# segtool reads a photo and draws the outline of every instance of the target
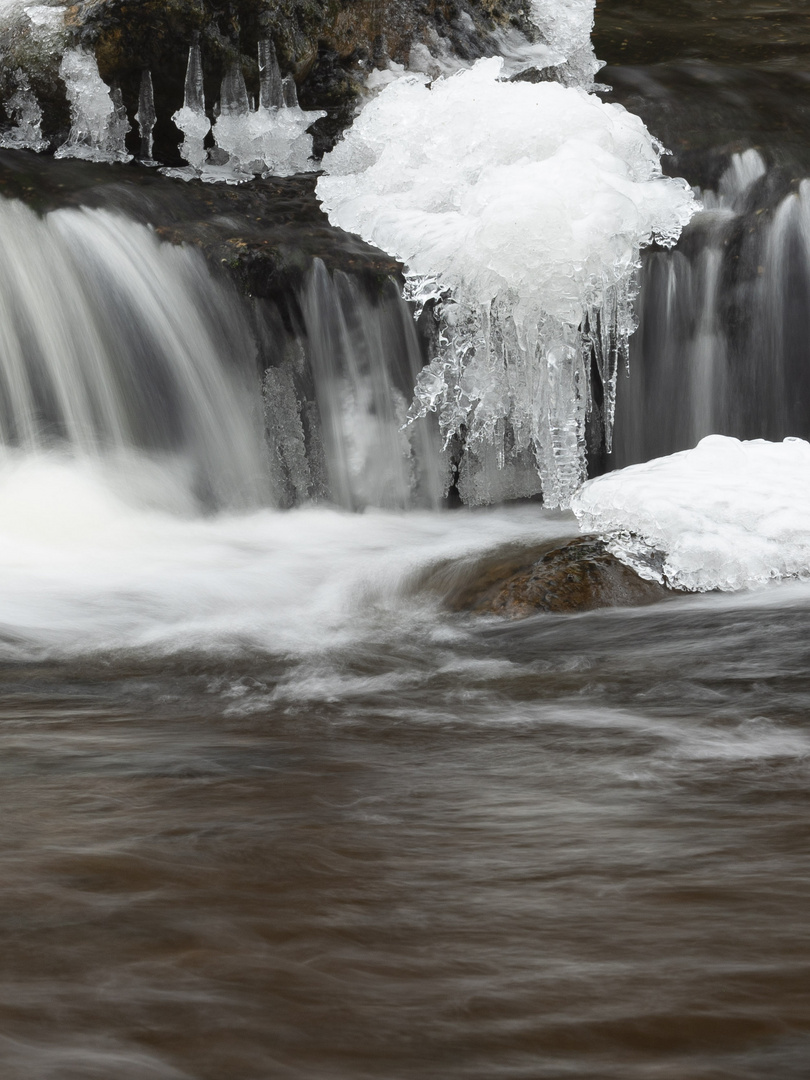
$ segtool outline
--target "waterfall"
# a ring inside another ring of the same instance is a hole
[[[687,449],[712,432],[742,438],[782,439],[787,436],[809,437],[810,366],[805,352],[810,315],[810,184],[805,179],[784,197],[770,195],[777,182],[756,150],[734,155],[716,190],[700,193],[705,208],[675,251],[650,253],[645,259],[637,308],[640,327],[631,342],[629,376],[619,381],[613,463],[620,466]]]
[[[424,357],[411,313],[393,281],[368,287],[342,273],[330,274],[320,259],[288,301],[292,309],[279,312],[270,301],[251,305],[214,276],[198,251],[161,242],[149,228],[102,210],[59,210],[40,218],[20,203],[0,199],[0,440],[5,458],[57,453],[102,470],[116,490],[164,507],[191,512],[327,501],[348,509],[438,507],[447,485],[447,466],[430,421],[406,425],[410,395]]]
[[[107,212],[95,210],[58,210],[41,219],[21,204],[0,199],[0,437],[6,455],[59,452],[123,474],[116,483],[127,486],[135,473],[162,478],[152,497],[173,507],[179,497],[188,508],[250,506],[266,502],[270,494],[264,467],[259,410],[255,398],[255,344],[240,300],[213,279],[198,252],[161,243],[149,229]]]

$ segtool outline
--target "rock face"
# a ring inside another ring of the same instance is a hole
[[[257,46],[261,38],[273,41],[283,74],[293,73],[304,109],[326,109],[329,114],[314,127],[316,154],[329,147],[352,117],[366,74],[390,60],[406,62],[413,44],[425,44],[434,55],[446,52],[468,59],[497,52],[491,35],[501,28],[516,27],[532,38],[536,33],[528,19],[529,0],[283,0],[271,4],[264,0],[83,0],[70,6],[65,0],[65,29],[49,31],[47,38],[24,16],[0,30],[0,98],[6,101],[13,88],[13,72],[20,67],[28,72],[34,91],[45,109],[45,133],[54,140],[65,135],[68,119],[63,87],[58,78],[60,46],[82,44],[95,52],[103,80],[121,90],[130,118],[136,111],[142,70],[151,69],[158,119],[154,134],[156,157],[170,163],[177,160],[178,134],[169,118],[182,104],[186,61],[190,43],[199,39],[203,58],[206,99],[210,106],[218,99],[221,77],[234,60],[240,60],[250,93],[258,94]],[[130,133],[130,152],[137,152],[137,132]]]
[[[470,576],[451,585],[446,596],[446,604],[451,610],[496,615],[514,619],[524,618],[539,612],[560,613],[582,612],[609,607],[631,607],[651,604],[672,597],[673,592],[656,583],[645,580],[610,554],[602,541],[594,537],[582,537],[551,549],[516,552],[512,555],[500,555],[476,567]]]
[[[355,276],[373,296],[391,277],[398,278],[401,264],[361,240],[330,225],[313,196],[314,178],[309,175],[259,180],[243,187],[177,183],[150,170],[129,166],[114,167],[78,161],[55,161],[49,156],[0,150],[0,196],[20,199],[39,212],[82,206],[117,211],[151,226],[168,242],[192,244],[201,250],[215,271],[225,274],[247,298],[285,302],[295,294],[316,258],[321,260],[330,272],[341,271]]]

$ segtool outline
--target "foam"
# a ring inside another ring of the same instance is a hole
[[[797,438],[778,443],[757,440],[748,442],[712,434],[693,449],[620,470],[585,483],[571,505],[584,531],[602,533],[614,554],[644,576],[689,591],[735,591],[783,579],[810,578],[810,444]]]

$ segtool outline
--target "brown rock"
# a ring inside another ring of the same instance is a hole
[[[662,585],[644,579],[609,553],[602,541],[594,537],[582,537],[557,546],[498,555],[465,570],[460,576],[444,575],[446,606],[454,611],[468,611],[479,614],[492,614],[514,619],[523,618],[539,612],[564,613],[584,612],[600,608],[643,606],[672,597],[674,593]],[[433,587],[441,587],[440,580],[434,578]]]

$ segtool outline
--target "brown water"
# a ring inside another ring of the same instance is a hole
[[[353,1078],[805,1078],[810,1060],[809,800],[810,760],[810,590],[798,584],[743,598],[691,598],[651,608],[501,624],[442,613],[439,599],[420,586],[456,547],[471,554],[523,533],[570,534],[570,522],[532,510],[455,516],[452,528],[427,515],[350,517],[327,511],[280,514],[229,525],[231,538],[207,554],[190,524],[183,558],[172,567],[155,554],[132,567],[124,550],[119,579],[103,597],[76,570],[89,556],[63,550],[58,586],[23,629],[8,627],[15,598],[34,586],[20,581],[6,598],[0,762],[0,1059],[7,1078]],[[113,614],[130,638],[112,649],[91,643]],[[283,553],[276,529],[300,531],[301,553]],[[204,576],[206,557],[219,560],[220,576]],[[199,645],[174,652],[183,637]],[[174,577],[173,598],[160,574]]]

